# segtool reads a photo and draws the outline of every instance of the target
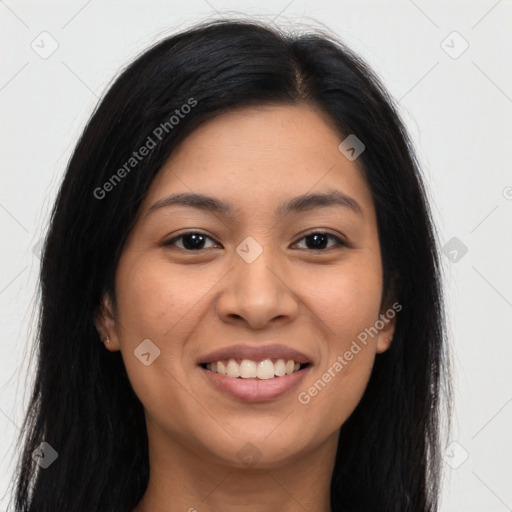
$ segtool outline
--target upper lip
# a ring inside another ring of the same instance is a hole
[[[202,364],[231,359],[246,359],[256,361],[261,361],[267,359],[277,359],[292,360],[299,363],[308,363],[312,361],[309,357],[295,349],[278,344],[262,345],[239,344],[215,350],[203,356],[199,359],[198,364]]]

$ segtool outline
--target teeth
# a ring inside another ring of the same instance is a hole
[[[286,373],[286,364],[283,359],[278,359],[275,364],[274,367],[274,374],[277,376],[284,376]]]
[[[236,362],[234,359],[230,359],[228,363],[227,368],[226,374],[227,376],[235,378],[240,376],[240,367]]]
[[[257,377],[263,380],[270,379],[274,377],[274,364],[271,360],[267,359],[266,360],[259,362],[257,368]]]
[[[256,378],[257,376],[257,366],[255,362],[254,361],[243,359],[240,365],[240,377],[245,378]]]
[[[222,361],[218,361],[217,364],[217,372],[222,375],[227,375],[226,367]]]
[[[206,364],[207,369],[215,373],[234,378],[239,378],[252,379],[257,378],[262,380],[266,380],[294,373],[300,369],[300,363],[290,360],[279,359],[275,360],[268,359],[258,362],[252,360],[244,359],[239,363],[233,357],[227,361],[219,361]]]

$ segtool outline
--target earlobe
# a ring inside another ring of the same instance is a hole
[[[109,294],[107,292],[103,297],[94,318],[94,324],[97,330],[100,339],[108,350],[113,351],[119,350],[119,346],[116,327],[117,327],[114,309],[112,300]]]
[[[382,353],[388,350],[392,343],[395,330],[396,320],[396,315],[397,311],[394,306],[398,303],[395,303],[392,308],[390,308],[386,311],[380,315],[378,323],[381,327],[377,338],[377,344],[376,349],[377,353]]]
[[[392,338],[388,337],[382,338],[380,336],[377,342],[377,347],[376,352],[378,353],[382,353],[388,350],[391,345],[392,341],[393,341]]]
[[[379,332],[377,340],[377,345],[376,349],[377,353],[382,353],[388,350],[392,343],[395,330],[397,315],[402,309],[402,305],[398,301],[392,302],[399,294],[401,289],[399,271],[394,271],[387,287],[383,295],[381,305],[381,313],[377,322],[379,326]]]

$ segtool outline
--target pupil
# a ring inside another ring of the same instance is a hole
[[[203,235],[199,234],[189,234],[191,235],[186,235],[183,239],[183,245],[187,250],[199,249],[201,248],[201,244],[204,243],[204,239]],[[192,241],[191,244],[187,242]]]
[[[204,238],[202,234],[196,234],[191,234],[184,236],[183,241],[183,246],[188,250],[201,249],[204,242]],[[307,243],[308,248],[317,249],[324,248],[326,242],[328,237],[322,234],[314,234],[306,237]]]
[[[312,234],[314,235],[310,235],[306,238],[309,240],[314,239],[315,243],[311,244],[307,243],[308,247],[309,248],[318,249],[323,247],[320,246],[324,246],[327,239],[328,238],[324,235],[320,234]],[[319,243],[319,239],[323,239],[320,241]]]

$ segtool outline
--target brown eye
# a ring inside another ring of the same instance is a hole
[[[191,231],[182,234],[168,241],[164,242],[163,246],[173,246],[179,249],[191,252],[196,252],[207,249],[205,246],[207,239],[214,241],[211,237],[203,233],[195,231]],[[346,246],[347,244],[337,236],[321,231],[317,231],[304,235],[299,241],[306,240],[305,247],[298,248],[320,251],[336,246]],[[336,241],[329,246],[329,239]],[[300,242],[294,243],[296,245]]]
[[[165,242],[163,246],[175,246],[181,249],[188,251],[199,251],[205,249],[205,240],[208,239],[212,240],[209,236],[200,232],[192,231],[190,232],[184,233],[177,237]],[[175,243],[181,240],[181,247]]]
[[[321,250],[332,247],[333,245],[329,246],[331,247],[325,247],[329,239],[334,239],[337,243],[333,246],[345,246],[346,244],[338,237],[334,235],[324,232],[320,231],[316,231],[303,236],[300,240],[306,240],[306,247],[301,247],[304,248],[314,250]]]

